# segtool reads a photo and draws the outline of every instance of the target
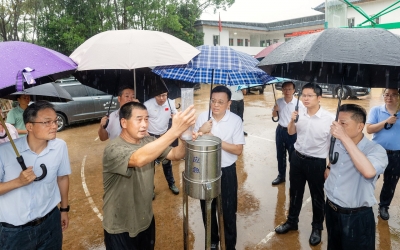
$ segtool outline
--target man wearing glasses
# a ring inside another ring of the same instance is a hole
[[[291,119],[292,112],[295,112],[295,107],[297,103],[297,99],[293,96],[295,91],[295,84],[292,82],[286,82],[282,84],[282,90],[284,97],[277,99],[276,103],[272,111],[272,116],[275,117],[279,116],[278,125],[276,129],[276,133],[275,137],[276,141],[276,150],[278,165],[278,174],[277,179],[273,180],[272,185],[277,185],[281,183],[285,182],[286,174],[286,152],[288,152],[290,162],[292,153],[294,149],[294,144],[297,138],[297,134],[289,135],[287,131],[287,127]],[[303,102],[299,101],[299,107],[304,108]]]
[[[238,187],[236,169],[236,161],[238,157],[242,152],[245,139],[243,129],[243,123],[240,117],[228,110],[231,103],[231,92],[226,86],[217,86],[211,92],[211,97],[210,108],[212,112],[211,118],[208,110],[200,114],[195,123],[194,131],[215,136],[222,140],[221,163],[222,176],[221,179],[221,194],[223,214],[225,241],[227,250],[235,249],[237,238],[236,222],[237,202],[237,191]],[[219,240],[217,219],[216,218],[216,198],[212,200],[211,228],[211,249],[218,249]],[[204,224],[206,224],[205,201],[201,199],[201,206]]]
[[[380,195],[379,211],[380,217],[384,220],[388,220],[390,216],[389,215],[388,210],[394,195],[394,191],[396,187],[400,174],[400,123],[398,122],[399,108],[399,90],[394,88],[386,88],[383,95],[385,104],[373,107],[370,111],[366,125],[367,133],[373,134],[372,141],[373,141],[381,145],[386,151],[388,159],[388,167],[385,169],[382,189]]]
[[[290,199],[289,214],[286,222],[275,228],[276,233],[280,234],[284,234],[292,230],[298,230],[299,215],[302,207],[304,191],[306,182],[307,182],[311,193],[313,213],[312,226],[312,232],[309,239],[309,243],[314,246],[321,242],[321,230],[323,230],[324,212],[324,204],[325,200],[324,193],[324,174],[326,167],[326,159],[328,155],[330,138],[330,126],[334,120],[334,116],[320,106],[320,102],[322,95],[322,90],[320,86],[314,83],[308,83],[302,87],[302,100],[305,108],[298,111],[294,111],[288,126],[288,133],[291,135],[297,133],[297,140],[294,145],[294,150],[291,156],[289,178],[290,176]],[[295,122],[298,114],[298,120],[295,124]]]
[[[149,124],[148,131],[149,135],[158,138],[165,134],[168,130],[169,122],[172,117],[177,111],[175,105],[175,101],[168,98],[167,91],[154,97],[148,100],[144,104],[148,110],[149,118]],[[170,160],[165,159],[162,163],[164,175],[168,183],[169,188],[173,194],[178,195],[180,190],[176,187],[172,169],[172,164]]]
[[[2,143],[0,147],[0,249],[62,249],[62,232],[68,228],[68,215],[69,207],[68,203],[69,175],[71,171],[67,146],[63,140],[56,138],[56,134],[58,126],[56,113],[52,104],[45,101],[39,101],[32,104],[25,109],[23,116],[28,135],[15,140],[16,145],[28,168],[23,171],[16,159],[15,153],[10,142]],[[42,176],[41,164],[46,166],[47,174],[42,180],[34,182],[37,176]],[[57,204],[61,204],[58,210]]]

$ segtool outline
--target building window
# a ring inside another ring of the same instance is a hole
[[[273,39],[273,42],[274,44],[279,42],[279,39]]]
[[[348,26],[349,28],[353,28],[355,23],[355,18],[348,18]]]
[[[237,46],[243,46],[243,39],[237,39]]]
[[[271,40],[266,40],[266,42],[265,46],[267,47],[271,45]]]
[[[266,47],[266,43],[265,40],[260,40],[260,47]]]
[[[214,46],[221,44],[219,42],[219,35],[213,35],[213,42]]]
[[[233,38],[229,38],[229,46],[233,46]]]
[[[250,42],[250,40],[249,39],[245,39],[245,46],[248,47]]]

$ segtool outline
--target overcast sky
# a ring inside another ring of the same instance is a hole
[[[265,23],[312,15],[323,14],[311,9],[326,1],[324,0],[235,0],[235,3],[225,11],[221,10],[217,10],[217,14],[213,14],[213,10],[208,10],[200,16],[202,20],[218,20],[218,11],[221,16],[221,21],[259,22]]]

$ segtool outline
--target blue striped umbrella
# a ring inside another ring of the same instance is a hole
[[[260,69],[256,67],[259,61],[249,55],[226,46],[215,46],[203,45],[196,48],[202,52],[185,65],[171,66],[160,66],[153,69],[153,72],[164,78],[179,80],[194,83],[205,83],[231,85],[252,84],[266,84],[275,78],[269,75]]]

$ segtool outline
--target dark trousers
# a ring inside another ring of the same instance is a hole
[[[288,219],[288,223],[297,225],[299,219],[298,219],[302,206],[304,192],[306,181],[308,184],[312,201],[313,215],[312,228],[323,230],[324,210],[324,173],[326,166],[326,159],[319,158],[315,159],[303,159],[298,156],[295,151],[293,151],[290,166],[289,177],[290,175],[290,203]]]
[[[276,134],[275,138],[276,144],[277,159],[278,163],[278,169],[279,177],[284,178],[286,178],[286,169],[287,167],[286,152],[288,152],[289,158],[289,163],[291,160],[291,155],[294,150],[294,143],[296,142],[297,138],[297,134],[291,135],[288,134],[287,129],[279,125],[278,125],[276,129]]]
[[[349,250],[347,249],[356,250],[358,249],[363,250],[371,250],[375,249],[375,223],[372,208],[370,208],[350,214],[342,214],[335,211],[326,203],[326,224],[328,236],[328,250]]]
[[[384,176],[382,189],[380,195],[380,203],[379,205],[383,207],[389,207],[393,198],[400,175],[400,152],[397,152],[392,154],[388,154],[388,164],[386,168],[383,176]]]
[[[221,187],[221,195],[223,215],[224,225],[224,230],[226,246],[226,250],[234,250],[236,245],[237,237],[236,217],[237,207],[237,191],[238,187],[236,169],[236,165],[235,163],[230,166],[222,168]],[[217,214],[216,199],[213,199],[212,203],[211,214],[211,243],[219,243],[219,234],[217,220]],[[200,200],[201,207],[204,225],[206,225],[206,213],[205,202],[204,200]]]
[[[162,164],[164,175],[167,181],[169,186],[170,186],[175,183],[175,182],[172,169],[172,164],[170,160],[165,159],[165,160],[162,161]],[[156,137],[154,138],[159,138],[160,136],[161,135],[157,135],[149,133],[150,135]]]
[[[63,239],[61,224],[61,217],[60,212],[57,208],[51,211],[48,217],[41,224],[34,226],[25,226],[17,227],[13,228],[5,227],[0,224],[0,249],[13,249],[36,250],[55,250],[62,249],[62,237]]]
[[[128,232],[117,234],[110,234],[104,229],[104,239],[105,245],[107,250],[153,250],[155,245],[155,221],[154,216],[149,227],[145,230],[141,232],[135,237],[130,237]]]
[[[242,120],[243,122],[244,105],[244,101],[242,100],[231,100],[230,111],[235,114],[239,116]]]

